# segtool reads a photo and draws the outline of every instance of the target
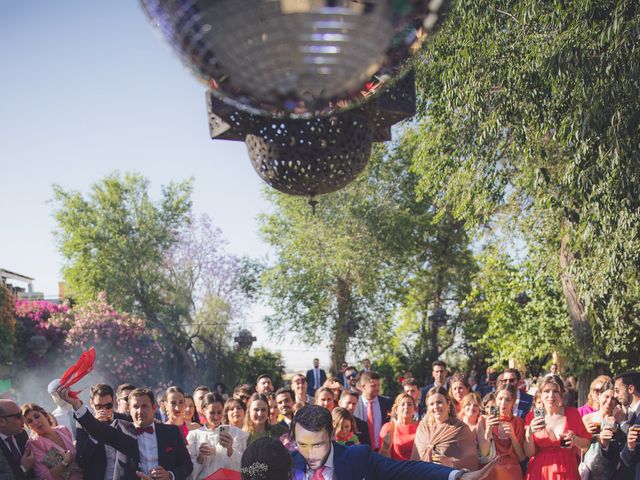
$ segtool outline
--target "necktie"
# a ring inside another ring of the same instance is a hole
[[[324,480],[324,478],[323,473],[326,467],[324,466],[323,466],[316,470],[315,471],[311,479],[312,480]]]
[[[376,445],[375,426],[374,421],[373,402],[369,400],[367,411],[367,421],[368,425],[371,447],[374,451],[376,449]]]
[[[14,436],[9,436],[6,438],[6,442],[8,446],[11,453],[18,464],[22,463],[21,462],[22,456],[19,451],[14,440]]]
[[[136,427],[136,434],[139,435],[146,433],[152,434],[153,432],[153,427],[151,426],[147,426],[149,427]]]

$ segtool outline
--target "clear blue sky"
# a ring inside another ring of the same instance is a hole
[[[51,198],[53,183],[85,193],[91,184],[113,171],[137,171],[150,179],[155,193],[167,182],[191,177],[195,178],[194,207],[195,213],[207,213],[223,231],[232,253],[262,257],[268,253],[268,248],[258,237],[256,215],[269,209],[261,194],[262,183],[252,169],[243,143],[214,141],[209,138],[204,87],[186,70],[152,27],[136,1],[120,0],[101,2],[70,0],[59,2],[40,0],[0,0],[0,251],[0,267],[35,277],[35,289],[49,295],[56,294],[62,260],[54,242]],[[329,358],[323,351],[311,350],[306,354],[304,346],[287,342],[282,349],[289,368],[305,368],[316,355],[326,366]],[[248,326],[258,334],[260,343],[266,343],[266,337],[258,321],[264,311],[258,308],[247,318]]]

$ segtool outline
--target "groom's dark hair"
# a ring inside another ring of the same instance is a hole
[[[326,408],[314,405],[305,405],[294,414],[291,426],[291,430],[294,440],[295,438],[295,426],[299,425],[306,430],[313,432],[319,432],[325,429],[331,438],[333,431],[333,425],[331,413]]]

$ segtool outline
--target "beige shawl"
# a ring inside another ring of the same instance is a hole
[[[455,418],[449,418],[446,422],[439,424],[426,416],[421,422],[417,429],[412,456],[412,460],[434,461],[453,468],[475,470],[479,468],[476,437],[465,423]]]

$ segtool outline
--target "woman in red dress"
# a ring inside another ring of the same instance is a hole
[[[415,435],[419,424],[414,419],[414,414],[416,410],[416,405],[414,400],[408,393],[401,393],[396,398],[392,410],[392,421],[384,424],[381,429],[380,436],[381,454],[397,460],[410,460],[414,444]]]
[[[562,400],[565,386],[559,376],[549,375],[543,379],[539,388],[544,408],[544,416],[536,416],[534,411],[527,414],[524,447],[525,453],[530,459],[525,480],[580,480],[577,457],[581,450],[589,447],[591,440],[591,436],[584,426],[581,416],[576,408],[562,406]]]
[[[525,458],[523,447],[524,435],[524,421],[512,412],[517,398],[517,391],[515,385],[505,383],[496,390],[496,402],[498,409],[498,415],[488,415],[482,419],[482,430],[489,428],[485,433],[486,438],[494,444],[496,454],[499,458],[498,462],[493,471],[489,474],[488,479],[493,480],[523,480],[520,464]]]

